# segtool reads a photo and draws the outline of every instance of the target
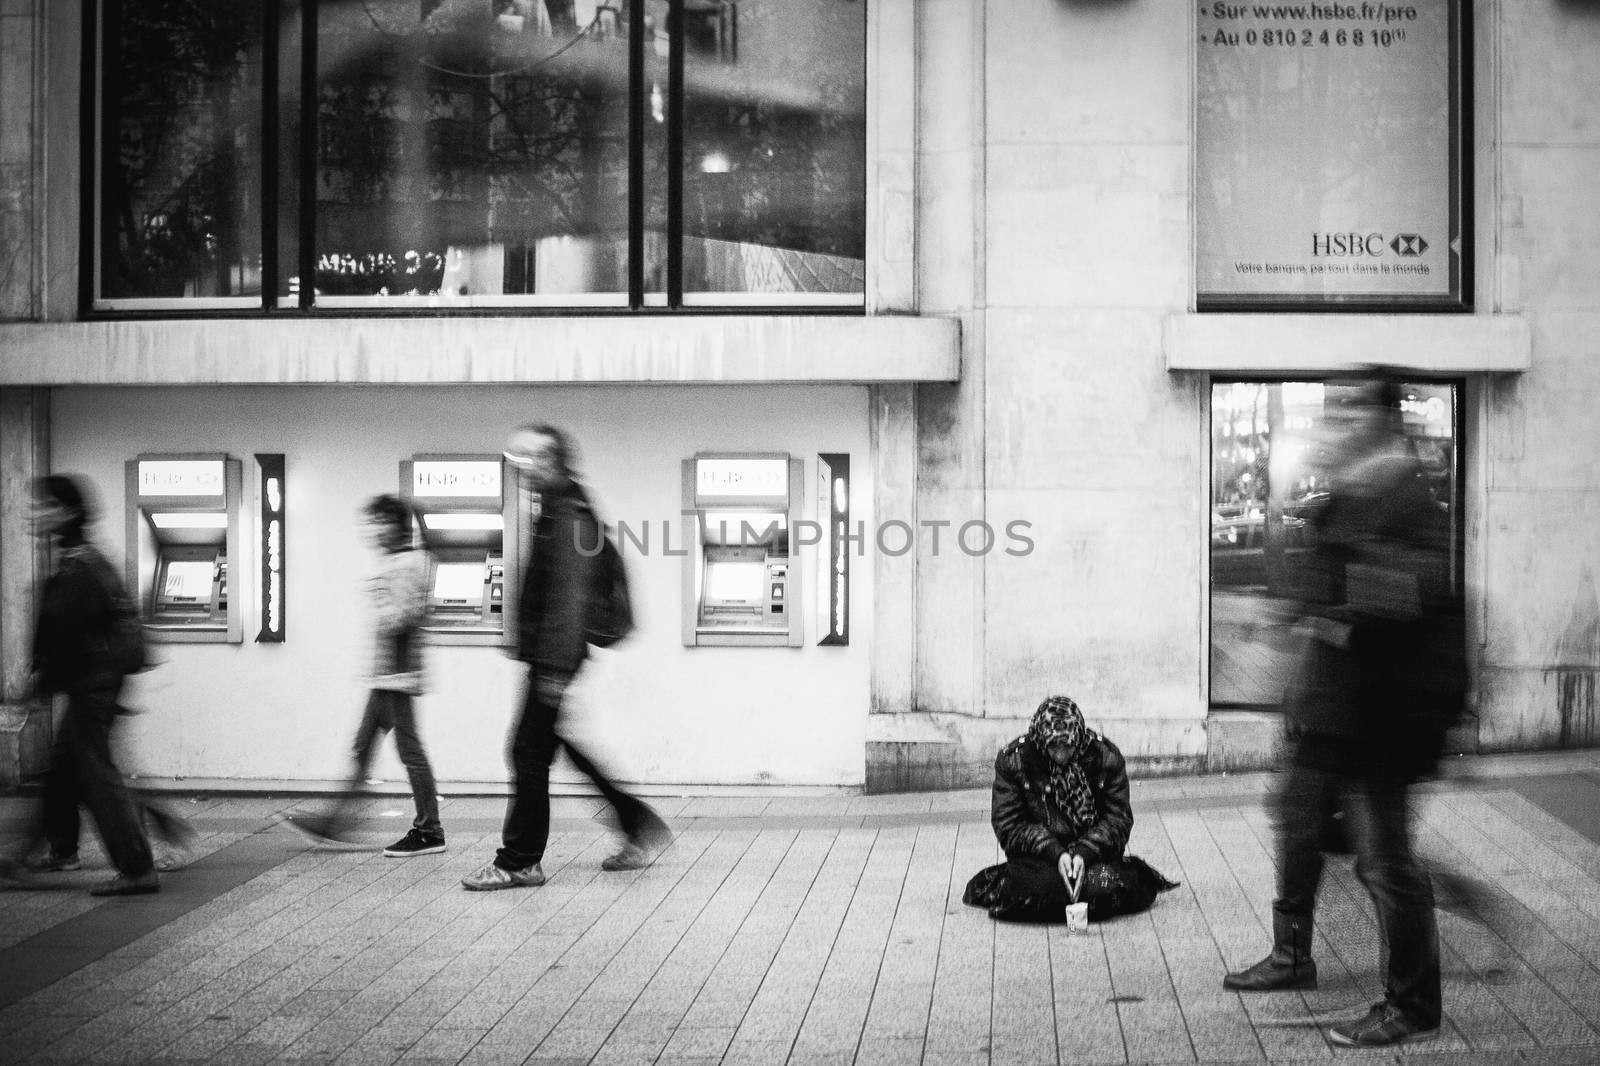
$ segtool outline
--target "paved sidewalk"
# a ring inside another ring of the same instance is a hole
[[[904,1064],[1329,1062],[1597,1063],[1600,1051],[1600,752],[1461,760],[1420,796],[1420,849],[1427,858],[1489,879],[1496,905],[1482,925],[1440,912],[1447,1020],[1438,1040],[1388,1052],[1334,1050],[1325,1028],[1380,999],[1376,926],[1347,859],[1330,862],[1316,937],[1322,985],[1316,992],[1240,996],[1221,989],[1222,973],[1258,958],[1269,944],[1272,834],[1260,802],[1272,775],[1135,780],[1133,851],[1182,884],[1145,913],[1092,927],[1088,934],[999,924],[959,902],[966,878],[998,857],[983,791],[874,797],[786,795],[661,799],[678,839],[646,872],[602,874],[598,863],[613,843],[590,798],[559,799],[544,888],[465,893],[457,879],[493,854],[503,799],[449,798],[443,812],[451,850],[410,860],[312,849],[268,819],[305,799],[171,797],[204,834],[199,862],[165,877],[160,896],[99,901],[82,889],[107,871],[91,848],[83,872],[55,875],[51,889],[0,892],[0,1062],[598,1063]],[[410,817],[403,797],[378,797],[370,805],[373,844],[399,837]],[[0,830],[12,844],[26,814],[25,800],[0,799]]]

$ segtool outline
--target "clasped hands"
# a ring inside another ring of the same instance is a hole
[[[1063,853],[1058,860],[1057,869],[1067,888],[1071,898],[1076,902],[1080,890],[1085,870],[1085,862],[1081,855],[1069,851]]]

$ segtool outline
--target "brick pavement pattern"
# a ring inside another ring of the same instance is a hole
[[[1389,1052],[1334,1049],[1325,1029],[1381,998],[1378,939],[1370,907],[1347,858],[1331,860],[1322,893],[1316,942],[1320,989],[1246,996],[1222,990],[1221,975],[1261,956],[1270,941],[1272,830],[1261,800],[1273,775],[1136,780],[1133,851],[1182,884],[1145,913],[1091,927],[1089,934],[995,923],[959,901],[967,877],[999,856],[987,819],[987,791],[891,796],[720,796],[660,800],[679,835],[657,864],[644,871],[602,874],[598,864],[613,842],[588,798],[559,798],[543,888],[468,894],[457,880],[496,847],[502,799],[447,799],[448,853],[396,861],[373,851],[314,851],[267,819],[303,801],[258,796],[186,801],[203,839],[197,864],[166,876],[160,896],[100,901],[81,890],[104,871],[104,857],[88,846],[82,873],[53,875],[48,889],[0,891],[0,981],[0,1062],[111,1063],[769,1064],[1328,1063],[1600,1063],[1600,844],[1549,800],[1575,782],[1600,796],[1600,753],[1474,759],[1419,796],[1419,852],[1431,862],[1487,878],[1494,903],[1483,924],[1440,912],[1446,1016],[1439,1040]],[[399,796],[372,800],[373,843],[381,846],[408,815]],[[0,827],[14,843],[26,801],[0,799]]]

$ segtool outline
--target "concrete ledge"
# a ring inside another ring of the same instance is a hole
[[[959,743],[951,733],[939,727],[930,715],[911,713],[881,713],[868,715],[865,754],[865,790],[868,795],[925,791],[942,791],[964,787],[966,776]]]
[[[0,324],[0,385],[388,383],[883,383],[958,380],[960,372],[960,338],[957,320],[908,316],[687,316],[202,319]]]
[[[42,772],[48,763],[51,740],[49,705],[25,704],[0,704],[0,791],[17,789],[25,780]]]
[[[1284,764],[1285,754],[1284,722],[1281,714],[1275,711],[1216,711],[1206,719],[1207,751],[1204,766],[1205,773],[1229,773],[1280,768]],[[1473,755],[1479,752],[1477,717],[1467,717],[1446,734],[1442,752],[1448,756]]]
[[[1205,769],[1207,773],[1235,772],[1276,768],[1282,765],[1284,752],[1284,733],[1282,715],[1276,712],[1220,711],[1211,714],[1206,720],[1207,746]]]
[[[985,718],[943,713],[907,712],[870,715],[867,734],[865,787],[868,794],[982,788],[992,785],[995,756],[1002,746],[1028,730],[1030,718]],[[1113,741],[1124,754],[1131,777],[1161,777],[1203,771],[1205,730],[1203,719],[1188,719],[1090,716],[1089,725]],[[1170,751],[1175,737],[1179,751]]]
[[[1531,328],[1523,317],[1510,315],[1197,314],[1168,315],[1163,325],[1163,348],[1168,369],[1226,372],[1316,373],[1385,365],[1433,373],[1520,372],[1531,368]]]

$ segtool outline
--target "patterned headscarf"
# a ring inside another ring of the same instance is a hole
[[[1071,752],[1072,760],[1067,769],[1050,760],[1050,776],[1045,788],[1046,801],[1075,833],[1080,833],[1094,824],[1098,816],[1093,794],[1081,763],[1082,756],[1094,737],[1075,702],[1066,696],[1051,696],[1042,701],[1036,711],[1026,737],[1047,760],[1051,748],[1064,748]]]

